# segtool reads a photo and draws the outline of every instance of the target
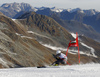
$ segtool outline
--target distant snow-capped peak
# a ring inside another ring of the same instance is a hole
[[[55,7],[49,8],[51,7],[46,7],[42,6],[44,7],[33,7],[37,10],[36,11],[40,10],[44,10],[44,9],[48,8],[52,11],[57,12],[62,12],[64,9],[59,8]]]
[[[85,13],[84,12],[82,9],[78,8],[72,9],[70,8],[66,10],[71,13],[78,11],[81,13]]]
[[[59,8],[55,7],[51,7],[53,8],[50,8],[52,12],[53,11],[58,12],[62,12],[64,9]]]
[[[4,7],[4,9],[8,9],[9,8],[15,11],[16,12],[25,11],[23,10],[28,11],[35,11],[35,12],[39,10],[43,10],[47,8],[49,8],[51,11],[56,12],[62,12],[67,11],[71,13],[76,12],[77,11],[81,13],[85,13],[87,15],[95,15],[99,13],[100,12],[94,9],[84,10],[83,10],[79,8],[71,9],[72,8],[65,9],[65,8],[51,7],[52,8],[48,7],[43,7],[45,6],[39,7],[32,7],[30,4],[26,3],[19,3],[13,2],[15,3],[5,3],[0,6],[3,10]]]
[[[82,9],[78,8],[74,8],[76,9],[73,9],[70,11],[71,13],[77,11],[82,11]]]
[[[25,10],[33,10],[34,9],[30,4],[26,3],[19,3],[13,2],[15,3],[5,3],[0,6],[3,8],[8,9],[9,8],[14,10],[18,12]]]
[[[94,9],[85,10],[78,8],[72,9],[70,8],[66,9],[54,7],[49,8],[51,7],[46,7],[42,6],[44,7],[33,7],[35,8],[35,12],[39,10],[43,10],[47,8],[48,8],[52,11],[57,12],[62,12],[67,11],[71,13],[76,12],[77,12],[77,11],[81,13],[85,13],[87,15],[94,15],[100,12]]]
[[[35,11],[41,10],[43,10],[50,7],[46,7],[42,6],[43,7],[33,7],[37,10]]]

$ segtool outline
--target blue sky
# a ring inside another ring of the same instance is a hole
[[[50,7],[55,7],[53,6],[60,8],[66,8],[64,9],[70,8],[74,9],[75,8],[88,9],[95,9],[99,11],[100,11],[100,0],[0,0],[0,4],[6,3],[10,3],[15,2],[22,3],[20,2],[29,3],[31,6],[36,7],[43,7],[41,6]]]

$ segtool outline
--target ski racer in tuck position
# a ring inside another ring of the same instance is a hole
[[[62,51],[59,50],[55,53],[57,54],[52,56],[54,56],[55,59],[56,57],[56,61],[50,65],[57,66],[60,64],[60,63],[65,65],[66,63],[67,65],[67,56],[64,54],[60,52]]]

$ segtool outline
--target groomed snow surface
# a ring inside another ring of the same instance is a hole
[[[72,65],[68,66],[70,65],[65,66],[61,66],[58,68],[38,68],[34,67],[22,68],[16,68],[4,69],[0,69],[0,77],[100,77],[100,64],[86,64],[82,65]]]

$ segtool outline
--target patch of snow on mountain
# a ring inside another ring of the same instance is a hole
[[[84,13],[84,11],[82,10],[79,12]]]
[[[60,47],[52,46],[48,44],[44,44],[40,42],[39,41],[40,44],[46,47],[56,51],[59,50],[63,51],[67,51],[67,47],[65,48]],[[76,49],[70,49],[69,48],[68,53],[73,54],[77,54],[78,52],[78,50]],[[80,54],[83,54],[89,56],[95,57],[97,56],[93,53],[95,55],[89,54],[91,53],[86,53],[82,51],[80,51]]]
[[[52,46],[48,44],[44,44],[40,42],[40,44],[42,44],[44,46],[53,50],[58,50],[67,51],[67,47],[66,49],[64,48],[53,46]]]
[[[94,52],[96,51],[91,47],[81,42],[82,45],[90,49],[93,56],[96,57],[97,57]]]
[[[71,35],[75,38],[76,38],[76,34],[75,33],[71,33]]]
[[[66,10],[69,12],[71,12],[72,9],[70,8]]]
[[[25,36],[22,34],[17,33],[15,34],[22,37],[20,38],[24,38],[33,39],[32,37]]]
[[[17,19],[12,19],[14,21]]]
[[[93,13],[95,16],[95,12],[92,8],[91,11],[90,9],[91,13]]]
[[[21,11],[20,7],[17,7],[17,10],[15,11],[20,12]]]
[[[26,32],[31,33],[42,37],[49,38],[49,37],[42,35],[32,31],[28,31]]]
[[[50,7],[46,7],[42,6],[44,7],[33,7],[37,10],[34,11],[43,10],[47,8],[48,8]]]
[[[51,10],[52,11],[58,12],[62,12],[63,10],[64,9],[60,9],[56,7],[52,7]]]
[[[78,8],[74,8],[76,9],[73,9],[70,11],[71,13],[76,11],[80,11],[82,9]]]

